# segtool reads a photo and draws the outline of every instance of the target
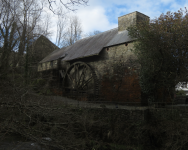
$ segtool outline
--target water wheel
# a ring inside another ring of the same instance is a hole
[[[98,94],[98,84],[97,77],[93,69],[87,64],[83,62],[75,62],[67,69],[63,82],[63,86],[64,92],[63,90],[64,95],[74,98],[78,99],[80,97],[87,97],[88,100],[88,97],[92,98],[96,98]]]

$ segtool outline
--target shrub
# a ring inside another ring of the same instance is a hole
[[[180,91],[176,91],[176,95],[179,96],[186,96],[186,95],[185,91],[181,90]]]

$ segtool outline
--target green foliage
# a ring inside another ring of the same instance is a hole
[[[188,27],[187,29],[188,19],[187,10],[184,11],[181,9],[176,13],[167,12],[166,15],[162,14],[161,13],[160,17],[150,21],[151,22],[146,21],[140,22],[137,26],[133,26],[128,28],[129,34],[132,38],[136,38],[137,40],[134,45],[133,51],[137,57],[137,63],[141,63],[140,74],[140,84],[142,91],[146,96],[149,101],[157,101],[158,93],[157,93],[159,89],[166,89],[169,93],[165,92],[162,94],[167,95],[171,94],[172,90],[179,81],[185,80],[187,74],[188,52],[188,41],[187,43]]]
[[[52,94],[51,90],[45,86],[46,84],[46,80],[42,78],[37,78],[39,79],[35,79],[31,84],[31,86],[34,88],[32,89],[41,94],[50,95]]]
[[[186,93],[182,90],[178,91],[176,91],[176,95],[179,96],[186,96]]]
[[[45,80],[41,78],[38,78],[34,80],[32,84],[34,87],[41,87],[45,85],[46,83],[46,81]]]

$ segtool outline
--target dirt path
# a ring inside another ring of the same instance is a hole
[[[135,110],[135,109],[138,110],[143,110],[148,109],[148,106],[128,106],[116,103],[109,102],[105,101],[96,101],[95,102],[89,101],[91,102],[85,101],[80,101],[64,97],[60,96],[45,96],[37,94],[31,93],[29,94],[34,95],[41,98],[41,99],[45,99],[47,101],[51,101],[55,103],[63,103],[65,105],[71,105],[77,107],[94,108],[101,108],[116,109],[120,109]]]

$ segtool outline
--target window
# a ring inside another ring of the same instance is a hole
[[[50,62],[50,67],[53,68],[53,61]]]

